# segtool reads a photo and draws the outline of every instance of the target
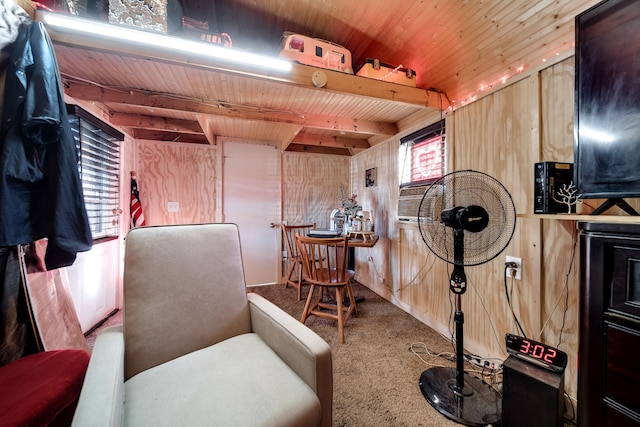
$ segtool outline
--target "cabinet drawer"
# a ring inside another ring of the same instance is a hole
[[[640,334],[635,331],[612,324],[608,324],[606,328],[606,398],[640,415],[640,370],[637,365],[640,352]]]
[[[612,256],[613,262],[610,303],[610,309],[618,312],[628,314],[640,318],[640,248],[632,246],[613,246]]]

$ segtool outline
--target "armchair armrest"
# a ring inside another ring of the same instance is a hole
[[[122,326],[114,326],[103,331],[98,337],[94,346],[73,421],[72,426],[123,426],[124,406],[124,338]]]
[[[306,326],[266,299],[254,293],[248,293],[252,331],[258,334],[279,356],[286,363],[315,391],[320,400],[322,409],[322,426],[332,426],[332,411],[333,385],[331,348],[322,338]]]

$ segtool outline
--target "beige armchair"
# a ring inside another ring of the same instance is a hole
[[[262,297],[246,292],[238,229],[234,224],[206,224],[135,228],[127,235],[124,277],[124,326],[106,329],[96,341],[73,422],[74,426],[142,425],[147,426],[330,426],[332,422],[332,359],[329,345],[308,328]]]

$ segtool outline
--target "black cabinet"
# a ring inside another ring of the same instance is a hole
[[[640,224],[586,223],[580,223],[581,233],[580,310],[580,335],[578,361],[578,423],[579,427],[602,426],[640,426]]]

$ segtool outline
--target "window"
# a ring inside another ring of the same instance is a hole
[[[78,107],[69,106],[69,120],[74,138],[78,155],[78,166],[82,183],[86,209],[92,234],[93,240],[117,236],[119,232],[118,222],[120,206],[120,185],[119,178],[120,174],[119,155],[121,142],[125,139],[121,133],[96,119],[88,113]]]
[[[289,44],[289,48],[292,50],[298,51],[300,52],[304,52],[304,39],[297,37],[292,37]]]
[[[426,127],[405,137],[401,138],[398,161],[399,167],[400,186],[405,187],[429,184],[442,177],[445,173],[445,124],[443,119],[441,121]]]

